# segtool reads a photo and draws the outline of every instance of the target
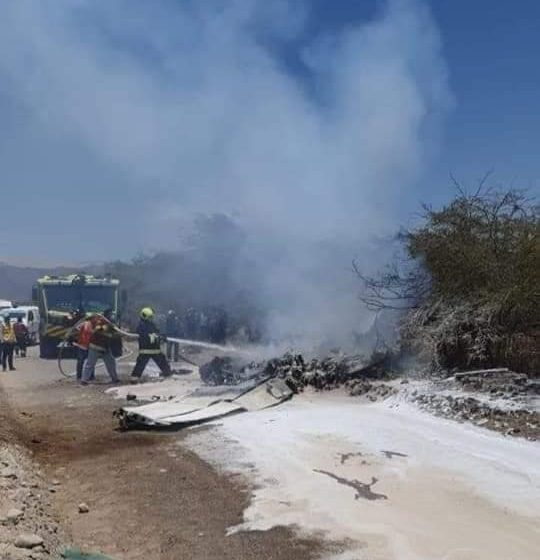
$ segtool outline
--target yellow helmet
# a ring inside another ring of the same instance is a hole
[[[140,313],[140,317],[143,319],[149,319],[153,318],[154,314],[154,313],[153,309],[149,307],[144,307],[146,308],[141,309]]]

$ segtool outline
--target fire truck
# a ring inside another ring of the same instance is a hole
[[[88,313],[101,313],[110,310],[113,320],[119,321],[120,306],[119,297],[119,280],[109,276],[99,277],[83,274],[74,274],[66,276],[46,276],[39,278],[33,288],[33,299],[40,312],[40,325],[39,329],[40,353],[41,358],[54,358],[58,356],[59,345],[63,343],[68,332],[78,317]]]

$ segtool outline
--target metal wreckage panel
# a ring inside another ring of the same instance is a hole
[[[160,422],[170,426],[175,425],[185,425],[205,422],[236,412],[242,412],[245,410],[239,405],[234,402],[220,401],[201,409],[185,414],[180,413],[180,414],[164,418]]]
[[[145,418],[149,421],[158,422],[167,417],[185,414],[207,407],[220,400],[219,398],[211,397],[190,397],[188,396],[183,398],[165,401],[158,401],[143,405],[123,407],[122,410],[129,414],[137,415]]]
[[[181,428],[185,426],[207,422],[229,414],[243,412],[260,410],[277,405],[291,398],[293,393],[283,379],[272,379],[261,384],[238,395],[238,390],[223,391],[221,395],[213,394],[204,396],[204,389],[199,390],[185,397],[167,401],[159,401],[138,406],[127,406],[121,408],[115,413],[124,428],[150,426],[158,428],[175,427]]]
[[[247,411],[252,411],[265,409],[279,404],[291,398],[293,394],[292,391],[283,379],[272,379],[260,385],[236,398],[234,402],[238,404]]]

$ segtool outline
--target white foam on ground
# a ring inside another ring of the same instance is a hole
[[[128,395],[135,395],[139,400],[168,399],[175,397],[182,397],[190,393],[195,389],[200,387],[201,383],[197,368],[190,366],[188,368],[192,370],[192,374],[173,376],[165,379],[160,376],[160,371],[155,364],[149,364],[145,370],[144,375],[140,383],[136,385],[124,385],[107,389],[106,393],[117,399],[125,399]]]
[[[235,530],[265,530],[278,525],[293,525],[309,531],[324,531],[330,539],[351,540],[356,559],[436,560],[532,560],[540,549],[540,444],[508,438],[480,428],[434,417],[402,402],[395,401],[368,405],[349,397],[324,394],[299,397],[277,408],[223,419],[210,431],[189,435],[188,444],[204,458],[227,470],[248,473],[255,486],[251,503],[245,512],[243,525]],[[373,492],[387,495],[387,500],[355,499],[355,490],[328,475],[369,483],[374,476],[379,479],[372,487]],[[382,451],[393,451],[407,456],[387,457]],[[356,454],[342,461],[341,453]]]

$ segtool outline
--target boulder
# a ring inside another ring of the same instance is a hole
[[[43,538],[38,535],[29,533],[25,533],[18,536],[13,544],[18,548],[31,549],[42,545],[44,541]]]

